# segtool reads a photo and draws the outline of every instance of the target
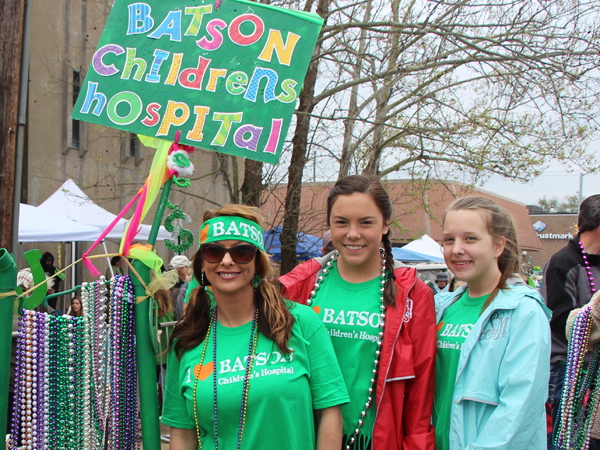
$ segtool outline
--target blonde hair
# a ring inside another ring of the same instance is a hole
[[[449,205],[446,211],[446,215],[452,211],[468,210],[481,212],[490,234],[494,240],[504,238],[506,241],[505,247],[502,253],[498,258],[498,267],[501,273],[500,280],[486,301],[482,308],[482,313],[491,304],[498,294],[500,290],[508,288],[507,280],[515,274],[521,274],[521,252],[517,236],[516,227],[512,215],[493,201],[483,196],[468,196],[454,201]]]
[[[255,291],[255,303],[258,309],[257,325],[262,334],[274,341],[280,352],[286,354],[290,352],[288,344],[293,324],[293,318],[285,301],[281,296],[279,291],[269,280],[273,270],[270,257],[267,253],[257,250],[255,258],[255,272],[260,278],[260,282]],[[180,357],[181,353],[202,343],[208,330],[210,322],[210,298],[204,289],[200,288],[194,291],[189,305],[184,314],[183,320],[176,327],[171,336],[169,348],[176,338],[175,347],[177,356]],[[256,222],[264,230],[264,216],[258,208],[244,205],[230,204],[224,206],[217,210],[209,210],[204,213],[203,221],[222,216],[230,216],[239,217]],[[199,249],[192,259],[192,263],[196,279],[201,282],[202,264],[202,258]]]

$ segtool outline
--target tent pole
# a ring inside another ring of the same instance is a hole
[[[158,402],[158,395],[155,372],[155,357],[154,348],[151,337],[150,320],[150,311],[152,304],[152,298],[146,298],[145,287],[141,284],[142,280],[146,285],[151,281],[150,270],[142,261],[135,259],[132,264],[142,279],[141,282],[134,274],[130,274],[136,300],[135,311],[136,355],[137,362],[143,446],[144,450],[161,450]],[[164,185],[160,201],[158,205],[148,240],[149,244],[154,247],[172,184],[172,179],[168,179]],[[145,299],[139,301],[140,297]]]
[[[77,285],[76,280],[76,269],[75,265],[73,266],[72,266],[70,271],[71,273],[71,288],[73,288]],[[76,242],[72,241],[71,244],[71,259],[70,263],[73,264],[76,260]]]
[[[111,278],[114,278],[114,273],[111,262],[110,258],[107,255],[107,259],[109,270],[111,274]],[[103,247],[106,255],[108,252],[106,246],[105,241],[103,238],[102,243]]]

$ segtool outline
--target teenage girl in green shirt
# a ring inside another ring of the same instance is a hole
[[[393,203],[378,180],[362,176],[349,176],[337,182],[330,192],[327,201],[327,223],[331,229],[331,236],[336,250],[323,258],[310,260],[280,278],[285,297],[309,305],[319,316],[328,330],[350,395],[350,402],[342,407],[344,426],[343,450],[432,450],[434,443],[434,434],[431,424],[436,336],[433,297],[431,290],[417,277],[416,270],[395,262],[392,255],[391,232]]]
[[[273,269],[263,246],[262,215],[258,209],[240,205],[228,205],[217,211],[206,211],[200,233],[201,246],[193,260],[194,273],[202,286],[194,292],[182,320],[173,331],[168,358],[162,422],[171,426],[170,450],[223,449],[279,450],[295,448],[305,450],[339,450],[342,444],[342,418],[339,405],[348,402],[348,396],[329,336],[318,316],[306,306],[287,304],[268,280]],[[213,291],[210,297],[206,290],[209,285]]]

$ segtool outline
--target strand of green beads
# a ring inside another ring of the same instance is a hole
[[[84,322],[83,317],[78,317],[74,322],[75,327],[76,345],[75,372],[76,411],[76,420],[80,425],[80,421],[84,416],[84,373],[85,369],[84,350],[85,339],[84,332]],[[84,449],[84,431],[83,427],[79,426],[77,428],[76,441],[77,449]]]
[[[64,321],[62,316],[57,318],[57,334],[56,375],[56,389],[57,401],[56,418],[57,422],[56,433],[56,449],[64,449],[66,445],[65,439],[66,421],[65,414],[67,403],[68,393],[64,382],[66,367],[64,360],[64,355],[68,353],[68,347],[64,331]]]
[[[66,322],[67,332],[67,340],[69,347],[69,353],[67,358],[68,396],[68,404],[67,415],[68,419],[67,424],[67,440],[69,449],[76,449],[76,437],[77,431],[74,425],[76,414],[76,401],[75,378],[76,337],[74,323],[74,318],[68,317]]]
[[[68,361],[72,355],[71,351],[73,343],[72,342],[72,333],[70,333],[68,327],[70,320],[65,316],[61,316],[62,322],[62,335],[64,352],[62,354],[62,368],[61,372],[62,376],[62,386],[64,402],[63,407],[63,438],[64,446],[69,449],[72,448],[71,440],[72,434],[72,423],[74,420],[74,414],[72,414],[72,395],[70,387],[70,365]]]
[[[53,424],[50,425],[49,442],[48,448],[52,449],[56,448],[57,418],[57,388],[56,382],[57,372],[57,320],[55,317],[51,317],[49,325],[49,343],[50,347],[49,366],[50,370],[49,379],[49,412],[51,412],[50,417],[49,417]]]

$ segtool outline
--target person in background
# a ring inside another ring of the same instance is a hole
[[[170,260],[169,267],[170,270],[177,270],[177,274],[179,279],[170,290],[171,299],[174,306],[175,314],[175,318],[180,321],[183,317],[183,313],[185,309],[185,305],[184,301],[189,284],[192,271],[190,260],[184,255],[176,255]]]
[[[600,285],[600,193],[587,198],[581,203],[578,216],[578,234],[562,249],[552,256],[546,265],[540,291],[547,305],[552,311],[551,327],[552,333],[552,349],[548,401],[551,405],[553,422],[555,424],[562,395],[566,366],[568,345],[565,332],[567,318],[573,309],[582,307],[588,303]],[[600,440],[590,438],[590,449],[595,450],[600,448]],[[553,433],[548,435],[548,449],[554,450]]]
[[[70,314],[73,317],[83,317],[83,310],[81,300],[82,299],[78,296],[74,296],[71,301]]]
[[[594,347],[600,343],[600,291],[597,291],[593,296],[589,303],[590,307],[591,325],[587,349],[590,352],[594,351]],[[576,308],[569,314],[565,331],[567,339],[570,342],[572,338],[573,330],[573,325],[577,315],[582,311],[582,308]],[[596,440],[600,439],[600,420],[597,414],[591,424],[589,432],[591,439]],[[594,404],[589,401],[587,405],[588,408]],[[590,446],[588,450],[594,448]]]
[[[464,284],[465,284],[465,282],[455,277],[453,277],[449,285],[448,293],[449,292],[454,292],[459,289],[458,288]]]
[[[20,269],[17,275],[17,286],[22,288],[22,290],[24,293],[35,286],[34,281],[33,275],[30,268],[28,267],[21,270]],[[26,296],[27,298],[34,294],[32,292]]]
[[[159,410],[162,411],[163,404],[164,372],[163,370],[162,372],[163,377],[161,377],[161,367],[164,371],[167,367],[167,357],[166,353],[168,346],[168,336],[171,334],[173,327],[159,327],[160,352],[156,357],[156,373],[158,386],[159,404]],[[157,314],[158,318],[158,323],[161,324],[175,321],[174,320],[174,312],[169,291],[166,289],[158,289],[154,295],[154,300],[158,302],[158,310]],[[154,274],[151,275],[154,279]]]
[[[323,241],[323,245],[322,250],[323,255],[326,255],[330,253],[335,250],[335,248],[333,244],[331,234],[331,230],[329,230],[324,233],[322,241]]]
[[[434,282],[430,277],[429,273],[428,273],[423,272],[418,274],[419,277],[432,292],[434,295],[438,292],[436,284]]]
[[[521,254],[514,222],[510,214],[489,199],[481,196],[469,196],[455,201],[449,205],[443,224],[443,251],[446,264],[458,279],[467,282],[455,292],[440,293],[435,296],[438,331],[434,410],[435,450],[472,450],[476,449],[515,450],[543,450],[546,446],[546,383],[549,377],[550,335],[549,319],[550,313],[538,292],[524,283],[519,275]]]
[[[50,295],[56,293],[60,291],[60,279],[58,276],[51,278],[58,270],[54,265],[54,256],[49,252],[45,252],[40,260],[40,262],[48,280],[48,284],[49,288],[47,294]],[[56,297],[49,300],[48,304],[51,308],[55,310],[57,305],[58,297]]]
[[[448,273],[446,272],[438,272],[436,276],[436,278],[435,282],[437,291],[436,293],[443,292],[447,292],[448,290]]]
[[[186,276],[185,283],[179,287],[176,297],[174,305],[175,313],[175,320],[182,320],[184,312],[186,308],[187,304],[185,300],[190,282],[191,282],[192,275],[191,273]]]
[[[113,256],[110,261],[112,269],[113,272],[115,276],[118,275],[124,275],[123,270],[123,266],[125,262],[122,256],[116,255],[118,256]],[[106,273],[105,275],[107,280],[111,280],[112,276],[110,268],[107,268]]]

